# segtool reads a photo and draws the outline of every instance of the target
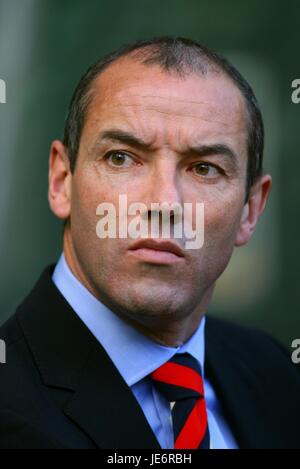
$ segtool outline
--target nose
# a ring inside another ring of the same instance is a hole
[[[182,203],[182,198],[180,182],[176,161],[167,158],[158,162],[149,176],[146,188],[147,190],[147,198],[148,202],[157,203],[161,204],[165,202],[169,204]]]
[[[182,194],[181,190],[180,177],[176,163],[176,161],[164,159],[157,163],[149,175],[149,176],[145,185],[145,199],[148,209],[148,220],[154,217],[158,217],[159,226],[163,226],[164,220],[170,219],[170,225],[173,226],[178,222],[178,217],[181,213],[180,207],[182,207]]]

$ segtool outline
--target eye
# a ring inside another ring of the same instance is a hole
[[[106,156],[106,158],[110,165],[114,167],[121,167],[126,168],[130,166],[133,162],[133,160],[131,156],[124,152],[120,151],[111,151],[113,152],[109,152]]]
[[[218,170],[218,168],[213,165],[206,163],[199,163],[195,165],[194,165],[192,169],[198,175],[205,177],[215,177],[220,174],[220,170]]]

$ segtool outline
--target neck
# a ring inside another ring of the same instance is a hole
[[[205,314],[205,311],[201,310],[180,321],[166,324],[162,322],[159,324],[155,324],[147,325],[138,323],[130,319],[125,320],[133,327],[151,340],[161,345],[169,347],[180,347],[191,338],[198,328]],[[125,319],[123,315],[121,319]]]

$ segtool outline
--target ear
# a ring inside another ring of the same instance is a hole
[[[270,175],[264,175],[252,186],[247,203],[244,205],[240,222],[239,230],[235,242],[235,246],[241,246],[247,243],[251,238],[255,230],[258,220],[260,216],[263,212],[271,189],[272,183],[272,179]]]
[[[71,174],[68,156],[65,147],[61,141],[55,139],[51,145],[49,159],[49,169],[48,180],[49,184],[48,193],[48,198],[51,209],[56,216],[61,219],[66,219],[70,216],[71,206],[71,190],[72,174]]]

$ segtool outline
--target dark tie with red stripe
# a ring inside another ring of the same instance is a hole
[[[210,443],[210,439],[207,418],[206,405],[204,397],[204,389],[201,368],[197,360],[190,355],[185,353],[176,355],[170,360],[152,373],[151,376],[155,383],[158,390],[168,399],[170,403],[174,403],[172,410],[172,416],[174,436],[174,449],[209,449]]]

